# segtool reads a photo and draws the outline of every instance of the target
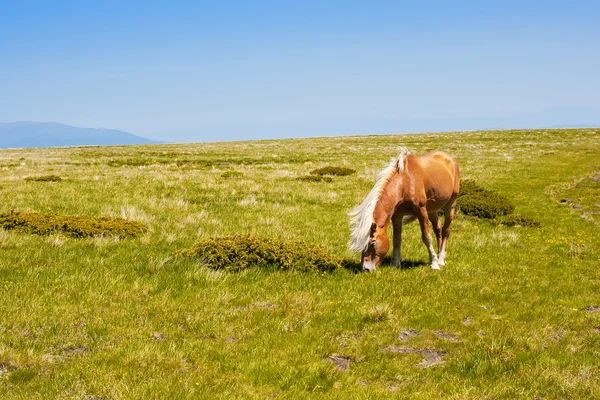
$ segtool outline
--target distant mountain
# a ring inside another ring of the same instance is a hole
[[[86,128],[81,128],[53,122],[24,122],[0,123],[0,148],[54,147],[59,146],[107,145],[123,145],[142,144],[161,143],[121,131],[101,128],[100,129]]]

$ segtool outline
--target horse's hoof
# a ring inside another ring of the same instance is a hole
[[[430,266],[432,270],[440,270],[441,268],[439,264],[437,263],[433,263],[435,264],[431,264],[431,266]]]
[[[444,267],[446,264],[446,262],[444,261],[438,261],[439,268],[440,267]]]

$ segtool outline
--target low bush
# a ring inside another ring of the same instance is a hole
[[[319,175],[305,175],[307,176],[303,176],[296,178],[297,180],[311,182],[331,182],[334,180],[330,177]]]
[[[505,197],[494,191],[487,189],[481,187],[471,180],[466,180],[461,183],[461,189],[457,201],[457,207],[464,215],[475,216],[480,218],[491,219],[497,218],[514,212],[514,205]]]
[[[460,183],[460,189],[458,197],[460,197],[485,192],[486,190],[477,184],[475,181],[471,180],[462,180]]]
[[[512,215],[507,215],[499,219],[499,223],[506,226],[517,226],[537,228],[541,227],[541,223],[538,221],[530,217],[514,214],[510,214]]]
[[[68,236],[79,238],[99,236],[111,236],[126,237],[135,236],[145,231],[145,226],[138,222],[118,218],[102,217],[72,216],[66,216],[55,214],[44,214],[29,212],[12,212],[0,214],[0,228],[26,233],[41,235],[50,235],[58,233],[62,233]]]
[[[331,166],[327,166],[322,168],[316,169],[310,172],[311,175],[317,175],[324,176],[322,175],[339,176],[346,176],[354,174],[356,170],[349,168]]]
[[[273,238],[264,238],[251,235],[237,235],[233,236],[218,236],[201,240],[183,254],[190,256],[197,257],[210,268],[231,271],[239,271],[254,267],[267,267],[285,270],[310,271],[331,271],[342,267],[342,259],[327,252],[321,247],[311,244],[298,241],[289,241]]]
[[[243,173],[242,173],[238,171],[226,171],[222,173],[221,172],[220,178],[225,179],[236,178],[243,177]]]
[[[44,175],[46,176],[29,177],[25,178],[26,181],[45,182],[57,182],[62,181],[62,177],[55,175]]]

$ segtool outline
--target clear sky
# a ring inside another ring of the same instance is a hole
[[[192,141],[400,132],[469,128],[518,117],[568,114],[564,123],[590,123],[600,108],[600,1],[308,1],[96,1],[5,1],[0,2],[0,121],[55,121],[78,126],[115,128],[157,140]]]

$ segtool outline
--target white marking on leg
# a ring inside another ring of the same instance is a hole
[[[433,241],[430,235],[427,238],[427,247],[429,251],[430,259],[430,265],[431,269],[435,269],[436,270],[440,269],[436,252],[433,245]]]
[[[438,264],[441,266],[445,266],[446,264],[446,253],[444,249],[442,249],[439,254],[438,257]]]

